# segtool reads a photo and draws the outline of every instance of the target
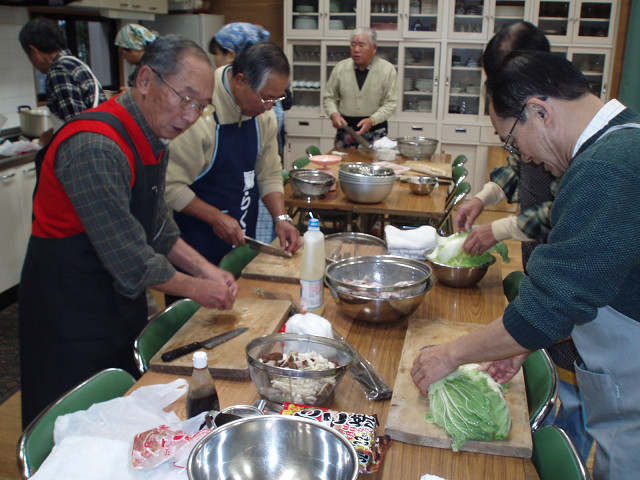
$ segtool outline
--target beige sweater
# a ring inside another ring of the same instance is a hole
[[[370,64],[370,70],[361,90],[359,89],[355,73],[355,64],[351,58],[340,61],[334,68],[327,83],[323,101],[324,109],[329,117],[334,113],[355,117],[372,117],[374,126],[386,120],[395,112],[398,103],[397,80],[397,74],[395,68],[391,63],[376,56]]]
[[[165,199],[167,203],[173,210],[180,211],[184,208],[196,197],[190,186],[198,176],[209,168],[216,143],[216,124],[212,113],[201,117],[194,125],[170,142],[170,154],[167,175]],[[259,187],[261,198],[273,192],[283,193],[282,169],[280,157],[278,153],[278,128],[276,116],[270,109],[256,117],[259,131],[260,147],[256,162],[256,176]],[[250,118],[242,115],[223,79],[224,67],[219,67],[215,73],[215,86],[213,96],[213,101],[218,119],[221,124],[237,123]]]

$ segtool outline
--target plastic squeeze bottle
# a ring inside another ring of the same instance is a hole
[[[207,360],[208,362],[207,354],[202,351],[198,351],[193,354],[193,371],[189,382],[186,405],[187,411],[187,418],[191,418],[202,412],[207,412],[211,410],[220,410],[219,401],[214,381],[208,369]]]
[[[325,269],[325,255],[324,234],[320,231],[318,219],[313,218],[309,220],[308,230],[304,233],[302,259],[300,278],[301,287],[300,302],[302,311],[311,312],[321,315],[324,309],[324,288],[323,281]]]

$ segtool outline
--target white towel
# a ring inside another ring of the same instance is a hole
[[[386,136],[383,137],[378,139],[373,142],[373,146],[374,150],[385,149],[397,150],[397,141],[393,140]]]
[[[419,250],[423,252],[436,246],[438,236],[435,228],[431,226],[422,226],[417,228],[406,230],[402,230],[388,224],[385,228],[385,234],[387,245],[389,250],[396,249],[402,249]]]

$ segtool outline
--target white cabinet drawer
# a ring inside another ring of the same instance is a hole
[[[476,143],[480,141],[480,126],[458,125],[442,125],[442,142],[453,142]]]
[[[500,139],[497,133],[493,127],[486,126],[481,128],[481,137],[480,139],[482,143],[487,143],[496,145],[504,143]]]
[[[424,137],[437,138],[437,125],[433,124],[417,122],[398,122],[398,137],[407,136],[420,136]]]
[[[322,119],[293,118],[285,118],[285,129],[287,134],[298,135],[309,135],[318,136],[322,129]]]

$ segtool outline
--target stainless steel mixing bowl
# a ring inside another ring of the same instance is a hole
[[[397,138],[397,147],[401,155],[410,159],[415,160],[432,157],[431,156],[436,150],[438,143],[438,139],[416,136],[405,136]]]
[[[457,267],[439,263],[429,259],[427,260],[431,267],[438,282],[451,287],[466,288],[474,286],[484,277],[490,265],[495,264],[495,257],[492,257],[492,260],[481,266],[477,267]]]
[[[335,177],[328,173],[317,170],[292,170],[289,175],[289,182],[295,196],[306,198],[322,198],[328,193],[331,187],[335,182]]]
[[[426,195],[430,194],[438,183],[437,179],[433,177],[425,176],[415,176],[407,178],[407,181],[413,194]]]
[[[314,420],[282,415],[268,415],[245,418],[226,424],[205,436],[193,449],[187,462],[187,472],[190,480],[230,479],[309,480],[325,479],[340,480],[356,480],[358,473],[358,457],[352,444],[342,435],[334,429]]]
[[[403,257],[388,255],[376,255],[357,257],[337,262],[328,266],[325,275],[325,282],[338,306],[348,316],[360,321],[376,323],[396,322],[414,312],[422,302],[426,294],[432,287],[431,268],[423,262]]]

